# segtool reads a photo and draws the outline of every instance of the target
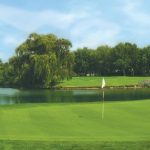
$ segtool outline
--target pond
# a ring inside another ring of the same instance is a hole
[[[7,88],[0,88],[0,105],[9,104],[31,103],[48,103],[76,102],[93,102],[102,101],[102,90],[22,90]],[[150,89],[145,88],[143,89],[105,89],[105,101],[124,101],[133,100],[150,99]]]

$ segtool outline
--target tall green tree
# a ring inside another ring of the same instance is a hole
[[[139,74],[142,75],[150,75],[150,58],[149,60],[150,56],[150,46],[146,46],[148,47],[145,47],[139,50],[138,65],[139,66],[138,69],[137,68]]]
[[[72,46],[70,41],[66,39],[61,39],[54,35],[53,34],[43,35],[33,33],[31,34],[30,34],[27,40],[19,46],[16,50],[16,56],[12,57],[9,61],[9,63],[12,67],[15,72],[16,72],[16,76],[15,78],[17,82],[18,85],[28,87],[37,87],[46,88],[50,86],[52,86],[57,82],[64,79],[64,78],[68,78],[71,77],[72,73],[73,61],[73,56],[71,52],[70,51],[71,46]]]
[[[89,65],[91,61],[90,60],[90,52],[91,50],[85,47],[81,49],[77,49],[77,51],[75,51],[75,63],[74,70],[77,74],[81,75],[85,75],[89,73]]]
[[[92,66],[96,68],[96,74],[101,75],[109,75],[111,71],[112,68],[110,60],[111,49],[112,48],[106,45],[102,46],[100,46],[96,49],[95,53],[96,57],[96,61],[94,66]]]
[[[130,74],[134,75],[135,69],[137,62],[137,46],[135,44],[127,43],[120,43],[114,47],[112,53],[112,59],[114,60],[112,60],[115,70],[115,71],[122,72],[122,75],[127,75],[130,71]]]

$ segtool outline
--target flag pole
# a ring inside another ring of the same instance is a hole
[[[104,118],[104,104],[105,96],[105,92],[103,88],[102,93],[102,121]]]
[[[104,88],[106,85],[104,78],[102,80],[102,87],[101,85],[102,91],[102,121],[104,118],[104,108],[105,110],[104,104],[105,96],[105,92]]]

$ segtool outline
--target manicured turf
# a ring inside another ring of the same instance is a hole
[[[150,100],[140,100],[142,101],[122,102],[105,102],[105,117],[103,121],[101,118],[101,113],[102,103],[93,103],[61,104],[33,104],[4,106],[0,106],[0,146],[6,147],[8,149],[12,149],[19,150],[21,146],[24,147],[29,146],[25,149],[35,149],[39,144],[39,149],[46,150],[50,147],[54,149],[69,149],[70,147],[74,147],[70,149],[91,149],[101,147],[104,149],[109,149],[114,148],[121,147],[125,149],[139,149],[142,147],[150,148],[148,142],[150,139]],[[131,141],[131,146],[128,145]]]
[[[3,150],[149,150],[150,148],[150,142],[148,141],[141,141],[133,142],[129,141],[125,142],[111,142],[91,141],[79,142],[81,141],[75,142],[62,142],[44,141],[10,141],[12,140],[5,141],[1,140],[0,143],[0,149]]]
[[[68,86],[83,87],[96,86],[100,86],[102,81],[102,77],[74,77],[70,80],[68,80],[62,81],[64,82],[59,85],[60,86],[64,87]],[[106,82],[107,86],[117,86],[132,85],[136,85],[141,81],[145,80],[150,79],[150,77],[124,77],[115,76],[111,77],[105,77]]]

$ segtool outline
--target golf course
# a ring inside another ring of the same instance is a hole
[[[106,90],[104,104],[101,98],[102,94],[102,90],[80,90],[68,91],[68,93],[63,93],[66,91],[53,91],[47,90],[44,99],[55,99],[55,94],[57,102],[39,102],[37,103],[33,101],[25,103],[26,98],[36,99],[32,93],[43,100],[42,94],[45,90],[40,91],[32,90],[21,90],[5,89],[1,88],[0,92],[2,96],[0,97],[1,101],[8,98],[11,102],[18,97],[18,99],[23,99],[23,101],[13,103],[1,104],[0,107],[0,149],[15,150],[50,150],[48,149],[57,150],[92,150],[96,149],[111,150],[117,149],[118,150],[133,150],[150,149],[150,129],[149,131],[150,123],[150,106],[149,89],[136,89],[132,89],[126,90],[124,89],[120,90],[120,100],[115,101],[114,95],[110,95],[107,98],[107,94],[118,93],[113,90]],[[69,81],[65,81],[63,84],[69,86],[72,82],[71,86],[77,85],[74,80],[79,81],[83,85],[91,85],[95,86],[97,77],[91,77],[93,84],[83,81],[90,81],[90,77],[84,77],[78,78],[76,77]],[[109,80],[111,85],[124,85],[124,81],[119,77],[106,77],[106,84]],[[121,77],[126,79],[126,83],[129,85],[131,83],[136,85],[144,79],[141,77],[133,78],[133,80],[129,81],[131,77]],[[71,101],[71,93],[75,94],[75,99],[86,97],[83,101]],[[15,93],[22,92],[25,94],[15,95],[13,98],[13,90]],[[63,100],[70,95],[70,102]],[[102,110],[104,106],[104,115],[102,120]],[[144,99],[137,99],[141,94]],[[123,95],[128,95],[125,100],[123,99]],[[113,101],[108,99],[113,96]],[[118,81],[118,83],[113,83],[113,81]],[[142,94],[143,91],[147,91],[143,95]],[[57,99],[62,98],[62,102]],[[149,79],[146,76],[144,80]],[[51,93],[53,97],[47,94]],[[92,97],[97,100],[93,101]],[[95,92],[99,97],[95,96]],[[143,97],[146,93],[147,97]],[[101,79],[99,76],[99,82]],[[125,90],[125,94],[121,94],[124,92]],[[92,100],[90,102],[88,98]],[[137,93],[142,93],[138,95]]]
[[[146,0],[0,0],[0,101],[0,150],[150,150],[150,6],[150,1]]]
[[[39,150],[58,149],[63,150],[70,149],[96,149],[100,148],[107,149],[129,149],[136,150],[145,149],[150,146],[149,142],[150,136],[150,132],[149,128],[150,124],[149,117],[150,119],[150,100],[140,100],[142,101],[122,102],[105,102],[105,110],[104,119],[102,120],[101,114],[102,104],[101,102],[97,103],[84,103],[68,104],[70,103],[62,104],[31,104],[4,106],[0,106],[0,149],[13,149],[17,150],[22,149],[41,149]]]

